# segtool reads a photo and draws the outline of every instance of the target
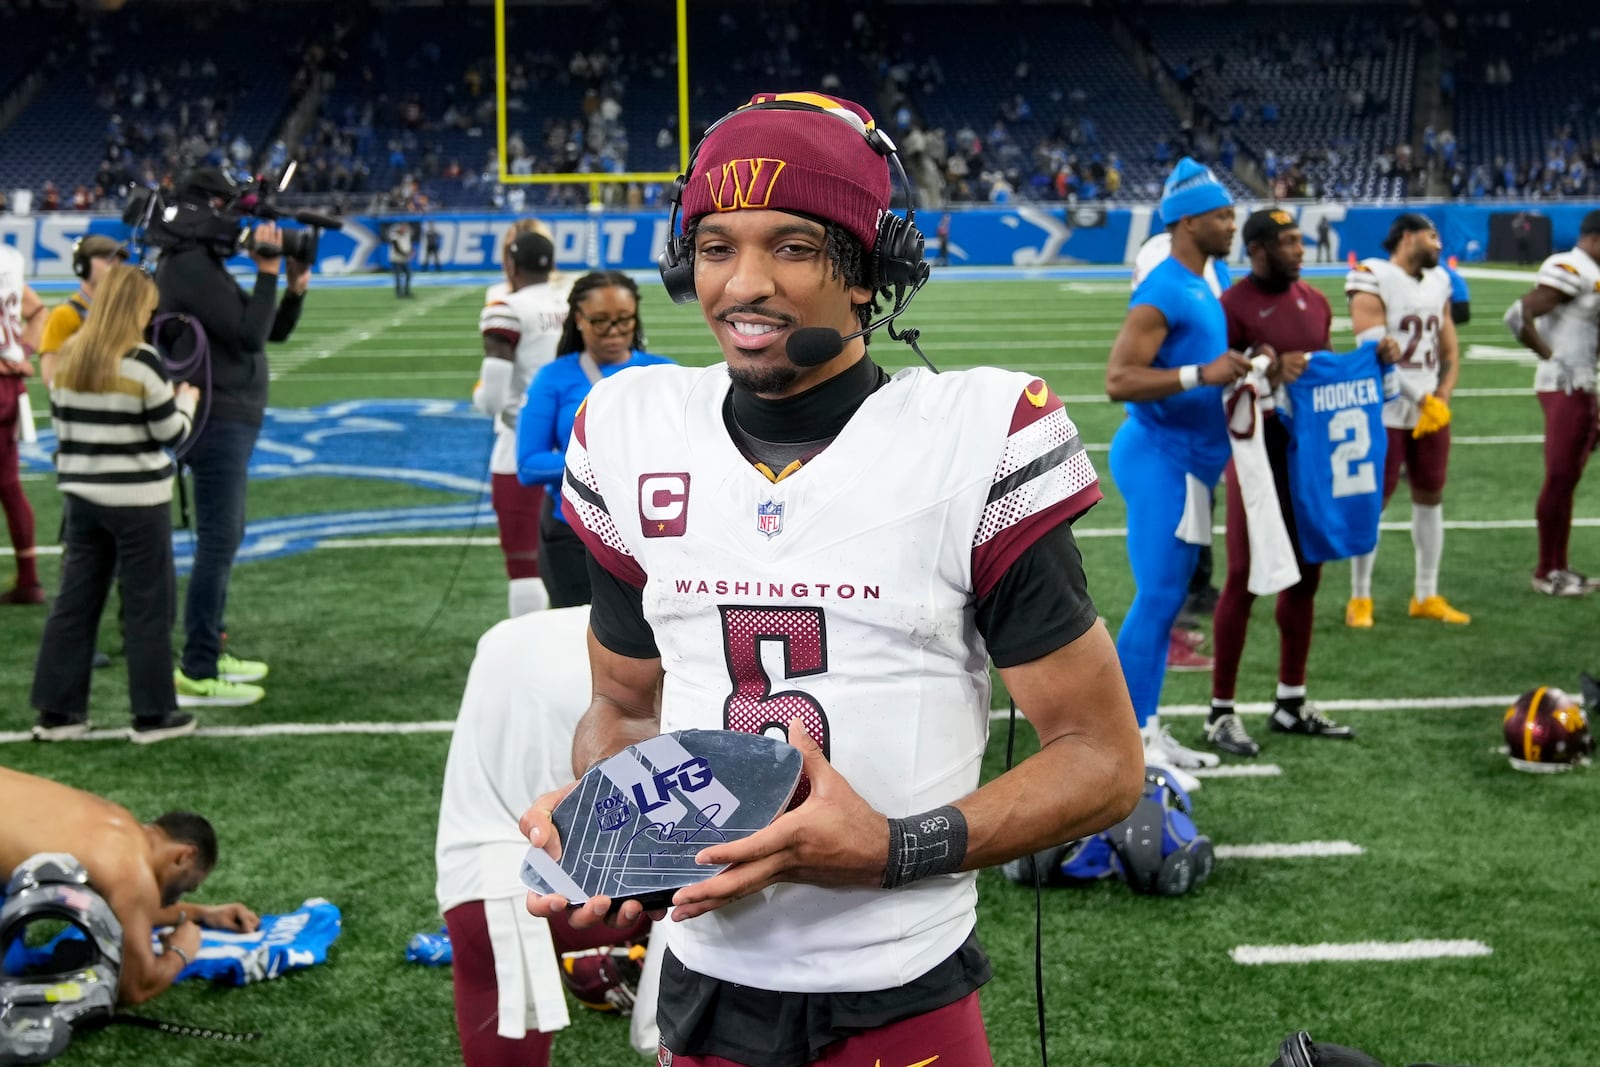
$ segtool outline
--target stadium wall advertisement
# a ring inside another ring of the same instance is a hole
[[[1154,227],[1151,206],[1119,207],[1013,204],[951,210],[949,263],[960,266],[1048,267],[1128,264]],[[1332,261],[1343,262],[1352,251],[1360,258],[1383,255],[1381,242],[1396,213],[1416,209],[1435,219],[1447,254],[1472,263],[1486,258],[1492,218],[1524,211],[1549,218],[1554,249],[1568,249],[1575,243],[1581,218],[1600,204],[1571,202],[1543,203],[1472,203],[1437,203],[1375,206],[1322,203],[1283,206],[1298,215],[1307,241],[1307,261],[1318,259],[1315,246],[1320,219],[1329,220]],[[661,211],[589,213],[568,211],[539,215],[553,231],[558,267],[565,270],[603,269],[650,270],[667,236],[668,216]],[[0,215],[0,241],[22,250],[32,278],[69,279],[72,243],[90,231],[125,238],[128,230],[117,218],[60,212],[27,216]],[[513,219],[508,215],[452,213],[427,216],[440,233],[439,263],[444,272],[498,271],[498,248]],[[330,274],[361,274],[389,269],[385,230],[403,217],[350,216],[342,232],[324,232],[319,247],[318,270]],[[928,255],[936,255],[933,238],[942,211],[919,211],[918,224],[930,237]],[[419,241],[416,268],[423,270],[423,243]],[[1258,205],[1241,205],[1240,218]]]

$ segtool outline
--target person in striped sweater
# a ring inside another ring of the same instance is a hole
[[[169,451],[188,435],[199,391],[187,383],[172,387],[158,352],[143,340],[159,298],[154,282],[136,266],[116,265],[108,272],[84,325],[61,352],[50,394],[57,439],[57,484],[63,495],[65,549],[59,590],[47,619],[36,664],[31,699],[37,714],[33,735],[38,740],[64,740],[88,731],[88,704],[95,635],[114,573],[119,576],[124,612],[125,645],[133,719],[131,740],[146,744],[194,731],[194,716],[179,712],[172,670],[171,630],[175,611],[175,580],[170,509],[175,466]]]

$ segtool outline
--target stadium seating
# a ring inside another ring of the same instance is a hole
[[[1461,157],[1468,165],[1491,164],[1501,158],[1520,170],[1539,167],[1550,155],[1551,141],[1556,141],[1565,156],[1588,151],[1593,138],[1600,136],[1600,99],[1596,96],[1593,45],[1566,38],[1577,28],[1555,12],[1541,20],[1538,10],[1517,7],[1506,13],[1513,22],[1509,31],[1485,25],[1468,34],[1457,69],[1458,91],[1455,126]],[[1506,61],[1512,78],[1508,84],[1487,84],[1484,74],[1487,63]],[[1572,144],[1559,144],[1570,137]]]
[[[298,61],[292,46],[300,35],[295,12],[268,7],[241,17],[208,18],[204,12],[124,10],[97,15],[91,40],[79,43],[81,60],[61,67],[32,102],[0,135],[0,160],[4,160],[3,187],[40,189],[46,181],[54,181],[65,195],[76,183],[89,183],[106,152],[109,123],[114,113],[122,116],[124,131],[142,123],[152,131],[177,120],[180,104],[188,102],[197,116],[196,100],[209,96],[217,103],[221,144],[239,136],[257,151],[283,117],[288,98],[288,84]],[[138,77],[159,78],[169,92],[163,108],[152,91],[140,108],[124,100],[108,110],[101,95],[121,74],[131,82]],[[201,75],[202,59],[215,60],[215,76]],[[135,173],[142,169],[146,156],[140,152],[129,163]],[[178,74],[186,57],[188,76]],[[166,169],[157,154],[157,170]]]
[[[1215,12],[1163,8],[1146,22],[1152,46],[1172,70],[1192,76],[1197,100],[1225,121],[1238,101],[1243,114],[1230,126],[1241,145],[1262,159],[1269,150],[1285,163],[1298,159],[1313,183],[1354,198],[1379,198],[1405,195],[1402,177],[1384,174],[1374,159],[1410,139],[1416,66],[1416,39],[1411,29],[1384,27],[1375,16],[1303,5],[1290,9],[1231,8],[1225,17]],[[1261,104],[1277,104],[1276,121],[1262,118]],[[1360,111],[1350,100],[1353,93],[1365,94]],[[1330,165],[1329,150],[1336,152],[1338,162]]]
[[[1035,148],[1063,123],[1091,119],[1093,142],[1067,147],[1081,162],[1118,155],[1123,179],[1119,198],[1148,199],[1152,188],[1158,189],[1168,167],[1154,159],[1154,146],[1177,135],[1180,122],[1155,89],[1143,81],[1131,62],[1090,12],[1057,6],[1008,6],[1005,19],[974,19],[970,5],[932,5],[907,8],[912,22],[893,58],[914,67],[934,59],[943,77],[939,85],[912,78],[909,92],[926,125],[952,135],[964,125],[986,139],[1004,102],[1022,94],[1032,115],[1006,124],[1006,131],[1027,171],[1038,176],[1031,162]],[[1230,173],[1222,176],[1237,195],[1245,190]],[[1025,185],[1016,189],[1019,196],[1031,195]]]

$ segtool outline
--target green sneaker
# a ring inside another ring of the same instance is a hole
[[[190,679],[178,668],[173,674],[179,707],[241,707],[255,704],[264,698],[265,690],[259,686],[230,681],[221,677],[206,679]]]
[[[240,659],[226,653],[222,653],[217,657],[218,677],[230,682],[239,683],[256,683],[261,681],[269,674],[269,667],[265,662]]]

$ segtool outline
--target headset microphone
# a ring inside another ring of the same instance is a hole
[[[920,264],[911,287],[897,286],[892,309],[888,313],[869,323],[862,329],[849,334],[842,334],[829,327],[805,327],[794,331],[786,342],[785,353],[792,364],[806,368],[819,366],[840,355],[846,342],[871,333],[883,326],[891,338],[908,344],[928,368],[937,374],[937,369],[917,345],[921,332],[913,328],[897,332],[892,322],[907,309],[911,300],[927,281],[930,274],[925,264]]]
[[[836,330],[826,327],[806,327],[792,332],[786,343],[786,354],[790,362],[799,367],[815,367],[825,363],[842,353],[845,343],[857,337],[864,336],[868,331],[864,329],[844,336]]]

